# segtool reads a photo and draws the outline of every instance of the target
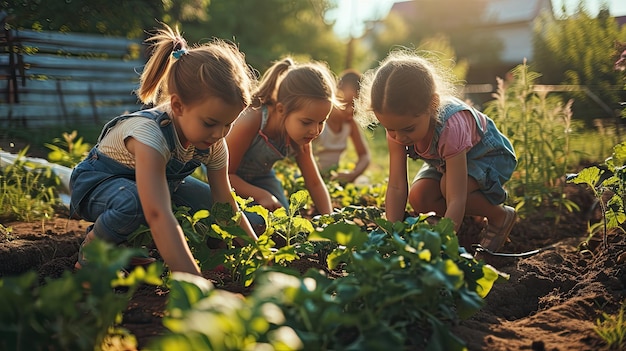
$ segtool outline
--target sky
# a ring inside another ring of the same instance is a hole
[[[336,20],[335,31],[340,38],[348,38],[351,34],[356,37],[360,36],[364,29],[363,21],[380,19],[386,16],[393,3],[399,0],[335,0],[339,7],[326,15],[329,20]],[[584,0],[586,7],[592,15],[596,15],[601,3],[608,3],[610,11],[613,16],[622,16],[626,15],[626,0]],[[575,9],[580,0],[552,0],[553,7],[555,8],[555,14],[559,15],[563,1],[568,9]]]

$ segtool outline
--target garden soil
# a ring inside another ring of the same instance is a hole
[[[488,263],[511,276],[507,282],[496,284],[486,298],[484,306],[476,315],[453,326],[453,333],[466,342],[470,350],[609,350],[608,346],[594,331],[598,319],[605,313],[613,315],[618,313],[626,293],[626,236],[622,233],[608,233],[605,246],[603,236],[586,237],[588,221],[597,222],[602,218],[593,196],[584,187],[568,184],[565,188],[566,196],[581,208],[575,212],[542,210],[519,219],[502,251],[512,253],[521,253],[543,248],[538,253],[525,257],[499,257],[487,256]],[[0,276],[13,276],[32,269],[39,271],[41,279],[59,277],[64,271],[73,269],[79,245],[89,223],[68,218],[61,210],[58,216],[45,222],[14,222],[1,224],[12,230],[6,235],[0,235]],[[134,295],[124,313],[122,326],[136,336],[140,349],[166,331],[161,324],[168,293],[163,287],[142,286]],[[216,287],[245,295],[250,292],[228,280],[224,273],[211,271],[203,273]],[[469,248],[475,240],[477,229],[467,220],[458,236],[462,244]],[[302,260],[293,265],[302,272],[310,268],[321,268],[320,263],[313,260]]]

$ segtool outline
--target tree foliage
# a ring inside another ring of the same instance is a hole
[[[273,62],[286,55],[290,55],[300,61],[314,59],[327,62],[333,70],[338,71],[343,69],[346,52],[345,43],[341,42],[333,31],[332,24],[324,21],[324,14],[335,4],[328,0],[293,1],[289,0],[265,0],[261,2],[254,0],[211,0],[207,21],[194,20],[182,22],[182,28],[188,38],[199,41],[215,37],[231,40],[238,44],[252,66],[262,71],[269,67]]]
[[[562,17],[556,20],[550,17],[542,16],[537,19],[534,31],[534,59],[531,65],[534,70],[543,73],[540,84],[556,84],[577,85],[586,87],[589,91],[581,90],[565,94],[575,99],[573,107],[575,116],[588,122],[598,118],[615,117],[613,110],[620,108],[618,102],[623,100],[624,91],[620,79],[620,74],[614,70],[613,63],[615,40],[626,40],[626,27],[621,29],[605,6],[594,19],[581,1],[572,15]],[[562,12],[567,14],[567,9],[563,6]],[[597,96],[601,102],[593,99]]]
[[[399,45],[409,47],[415,47],[425,41],[438,37],[447,39],[460,59],[483,65],[497,64],[503,45],[492,33],[475,30],[478,22],[489,20],[483,15],[487,5],[487,1],[445,0],[421,0],[414,2],[414,11],[398,14],[390,14],[382,23],[382,28],[373,33],[373,46],[379,58],[385,57],[392,45]],[[455,11],[450,11],[451,7]]]
[[[160,1],[146,0],[67,0],[63,1],[53,0],[44,1],[38,0],[0,0],[0,8],[4,8],[9,18],[8,24],[19,29],[27,29],[68,32],[93,33],[120,36],[131,38],[141,38],[145,35],[145,31],[157,27],[157,21],[164,21],[168,23],[175,23],[184,20],[201,19],[205,15],[209,0],[182,0],[172,1],[164,0]]]
[[[52,31],[92,33],[138,38],[146,37],[146,33],[159,26],[158,20],[180,28],[189,43],[205,42],[215,37],[233,41],[245,52],[249,63],[262,72],[274,61],[291,54],[298,62],[313,59],[327,62],[333,71],[338,72],[353,64],[346,60],[348,44],[340,40],[333,31],[333,24],[324,20],[325,13],[334,7],[337,2],[330,0],[295,1],[291,0],[175,0],[88,0],[0,0],[0,8],[6,9],[9,25],[16,28]],[[366,54],[361,47],[356,47],[353,42],[351,61],[363,60]]]

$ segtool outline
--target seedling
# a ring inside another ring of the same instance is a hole
[[[616,228],[624,232],[624,230],[621,226],[626,220],[626,215],[624,211],[624,199],[626,195],[626,173],[625,169],[626,157],[626,142],[622,142],[614,147],[613,154],[601,165],[586,167],[577,174],[572,174],[568,176],[567,181],[576,184],[586,184],[593,192],[601,209],[603,221],[599,224],[603,226],[603,247],[608,250],[608,243],[607,234],[610,229]],[[589,236],[593,236],[599,225],[591,225]],[[605,194],[610,196],[606,204],[603,199]]]

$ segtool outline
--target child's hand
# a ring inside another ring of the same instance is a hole
[[[268,193],[267,196],[262,197],[264,198],[257,199],[258,204],[271,211],[273,211],[279,208],[283,207],[276,197]]]
[[[354,181],[354,176],[351,172],[341,171],[343,172],[338,172],[332,176],[331,180],[335,180],[343,184],[348,183]]]

